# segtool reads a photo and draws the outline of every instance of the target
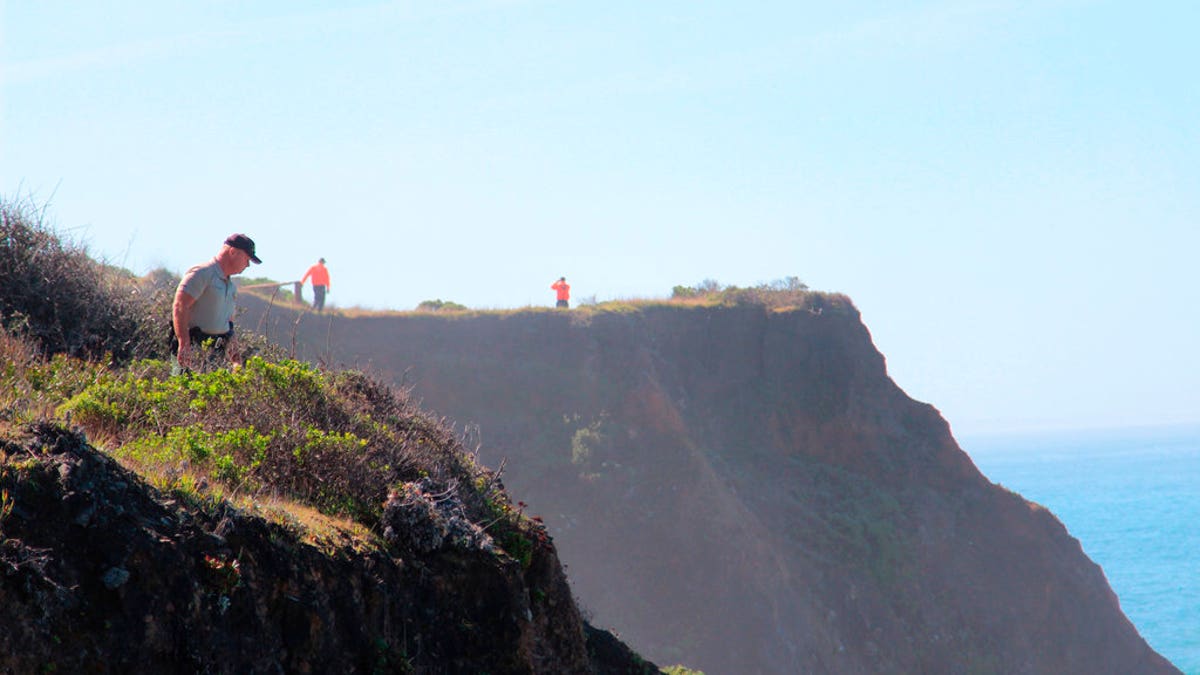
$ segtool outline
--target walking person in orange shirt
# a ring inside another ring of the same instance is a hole
[[[319,312],[323,311],[326,295],[329,291],[330,287],[330,276],[325,264],[325,258],[320,258],[318,262],[310,267],[305,273],[300,282],[301,286],[311,278],[314,294],[313,307]]]
[[[569,308],[570,287],[566,282],[565,277],[559,277],[561,278],[552,285],[551,289],[556,291],[556,296],[557,300],[556,305],[557,308]]]

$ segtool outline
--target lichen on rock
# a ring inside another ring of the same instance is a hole
[[[492,538],[468,518],[465,506],[459,496],[457,483],[451,480],[448,485],[437,485],[431,478],[425,477],[417,481],[402,483],[390,492],[383,510],[382,523],[385,540],[405,551],[418,554],[426,554],[448,546],[465,550],[494,550]]]

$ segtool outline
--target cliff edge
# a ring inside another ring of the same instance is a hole
[[[892,380],[855,307],[842,296],[812,294],[803,306],[784,309],[755,305],[713,306],[662,303],[577,310],[347,316],[309,314],[253,301],[244,320],[301,357],[358,366],[408,388],[429,407],[478,432],[482,456],[493,466],[503,463],[506,481],[553,532],[577,596],[600,624],[620,627],[624,640],[656,662],[685,662],[710,673],[879,672],[1063,673],[1178,673],[1146,644],[1123,613],[1101,570],[1049,511],[986,480],[957,445],[936,408],[910,399]]]

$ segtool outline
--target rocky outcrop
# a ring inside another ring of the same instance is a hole
[[[405,523],[440,532],[447,519],[429,525],[427,513],[403,518],[398,500],[386,517],[395,546],[365,546],[329,539],[321,547],[303,541],[296,529],[203,497],[192,500],[162,494],[88,444],[81,434],[43,423],[30,429],[5,432],[0,451],[0,639],[0,672],[199,673],[637,673],[658,671],[628,651],[613,648],[604,635],[584,626],[550,540],[538,540],[523,562],[497,552],[475,525],[457,523],[472,536],[422,537],[419,549],[399,543]]]
[[[478,432],[485,462],[505,465],[508,486],[543,516],[569,569],[576,594],[601,624],[616,626],[635,649],[661,662],[683,662],[711,673],[878,672],[1068,673],[1177,673],[1146,644],[1122,612],[1102,573],[1052,513],[986,480],[957,446],[946,423],[932,406],[913,401],[893,383],[856,310],[844,297],[815,294],[803,309],[776,310],[760,306],[694,307],[666,304],[566,312],[530,311],[440,315],[317,316],[253,303],[244,321],[305,358],[358,366],[408,387],[429,407]]]

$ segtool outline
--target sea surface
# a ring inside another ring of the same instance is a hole
[[[990,480],[1048,508],[1080,542],[1085,553],[1102,568],[1125,613],[1148,643],[1187,675],[1200,675],[1200,427],[1168,428],[1030,434],[958,438],[960,445]]]

